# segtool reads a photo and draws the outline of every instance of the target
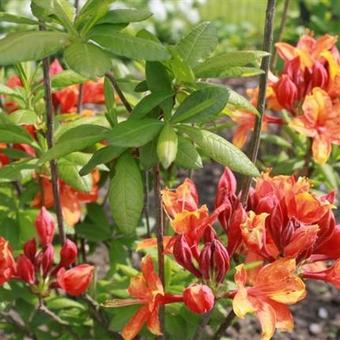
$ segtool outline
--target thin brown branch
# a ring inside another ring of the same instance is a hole
[[[227,316],[226,317],[224,321],[220,326],[213,337],[212,340],[217,340],[221,338],[225,333],[226,331],[233,322],[236,317],[235,313],[234,312],[232,308],[231,310]]]
[[[281,41],[285,26],[287,18],[288,11],[289,5],[290,0],[285,0],[282,14],[281,19],[280,25],[276,40],[277,42]],[[271,66],[269,67],[273,70],[275,68],[277,60],[277,53],[275,47],[272,54]]]
[[[162,204],[161,189],[161,180],[160,169],[159,164],[154,167],[154,192],[155,200],[156,222],[157,248],[158,256],[158,273],[161,281],[164,288],[165,286],[164,258],[163,236],[164,234],[164,224]],[[160,321],[161,331],[164,335],[165,313],[164,306],[162,306],[159,311],[159,317]]]
[[[11,314],[4,312],[0,312],[0,318],[4,319],[7,323],[13,325],[14,327],[22,332],[32,339],[36,339],[36,336],[32,332],[23,322],[18,320],[11,315]]]
[[[53,147],[54,118],[54,112],[53,107],[51,86],[51,82],[49,74],[49,58],[43,58],[43,81],[45,93],[46,117],[47,130],[46,137],[49,150]],[[62,212],[61,206],[60,191],[58,176],[58,169],[56,160],[51,160],[50,163],[51,178],[53,193],[55,211],[56,211],[57,220],[60,242],[62,246],[65,242],[65,235]],[[44,30],[44,26],[42,23],[40,26],[40,30]]]
[[[259,115],[256,120],[254,131],[251,144],[250,156],[251,162],[256,163],[259,147],[260,141],[260,137],[262,126],[263,116],[265,108],[266,98],[266,92],[269,69],[270,61],[270,55],[263,57],[261,65],[261,69],[265,72],[259,77],[259,92],[257,102],[257,108]],[[263,50],[270,53],[272,49],[273,37],[273,28],[275,9],[276,0],[268,0],[267,3],[265,24],[264,27],[264,33]],[[245,206],[247,201],[250,187],[252,179],[252,177],[245,177],[242,187],[241,200],[243,205]]]
[[[83,98],[84,92],[84,84],[79,84],[79,89],[77,101],[77,112],[78,114],[81,113],[82,109]]]
[[[111,82],[121,101],[125,107],[128,112],[132,112],[132,108],[130,104],[123,93],[118,84],[115,78],[111,72],[106,72],[105,75],[110,81]]]
[[[149,173],[147,170],[144,172],[145,176],[145,195],[144,210],[144,214],[146,223],[147,233],[147,237],[150,238],[151,236],[150,220],[149,211],[150,204],[149,199]]]
[[[68,325],[68,322],[60,318],[59,316],[49,309],[42,303],[39,304],[38,310],[50,317],[52,320],[61,325]]]

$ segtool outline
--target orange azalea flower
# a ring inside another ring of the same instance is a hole
[[[0,285],[2,285],[13,277],[15,273],[15,262],[11,248],[8,241],[2,237],[0,237]]]
[[[92,191],[88,193],[78,191],[74,189],[62,181],[60,179],[60,189],[61,203],[63,216],[68,225],[73,226],[80,220],[81,216],[81,203],[85,203],[92,202],[96,201],[98,197],[98,188],[96,184],[98,180],[94,174],[93,177],[93,184]],[[53,192],[52,185],[51,181],[47,178],[42,178],[42,182],[44,195],[43,199],[40,190],[33,199],[32,206],[35,207],[40,207],[44,205],[47,208],[52,208],[54,205]]]
[[[287,305],[293,304],[303,299],[306,295],[305,286],[302,280],[295,274],[296,268],[295,260],[283,258],[265,266],[260,269],[252,287],[246,287],[247,279],[247,273],[243,264],[236,267],[235,280],[237,287],[237,292],[233,299],[233,310],[238,317],[242,318],[248,313],[256,313],[261,324],[262,332],[262,339],[265,340],[272,338],[276,328],[282,331],[291,331],[293,328],[293,318]]]
[[[171,190],[167,188],[161,191],[163,205],[168,215],[173,218],[177,214],[184,211],[184,210],[189,211],[193,211],[198,209],[198,194],[195,186],[191,179],[186,178],[185,181],[174,190]]]
[[[303,114],[292,119],[289,124],[292,128],[309,137],[313,138],[312,151],[315,162],[319,164],[324,164],[328,159],[330,155],[332,147],[332,144],[340,145],[340,113],[339,106],[333,106],[331,99],[326,92],[319,88],[314,88],[311,94],[306,97],[302,106]]]
[[[158,319],[158,314],[160,302],[160,297],[164,296],[164,290],[160,279],[156,272],[155,272],[152,260],[150,256],[147,256],[142,259],[141,268],[142,273],[132,278],[128,290],[129,293],[134,299],[118,300],[113,300],[107,301],[104,305],[107,307],[117,307],[138,304],[142,305],[130,320],[124,327],[122,331],[122,335],[125,340],[133,339],[140,331],[145,323],[152,334],[161,335],[159,317]]]
[[[324,35],[317,39],[313,38],[310,34],[304,34],[299,40],[297,47],[295,47],[287,43],[279,42],[275,44],[277,51],[280,57],[285,61],[290,61],[296,57],[300,57],[301,63],[301,68],[303,69],[306,67],[312,67],[315,61],[319,60],[322,55],[323,51],[331,50],[335,45],[337,41],[337,36],[332,36],[328,34]]]

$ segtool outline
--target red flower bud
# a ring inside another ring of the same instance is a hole
[[[293,81],[288,77],[285,73],[275,85],[273,88],[274,88],[278,102],[282,106],[288,110],[293,111],[294,109],[294,104],[297,99],[297,87]]]
[[[70,295],[74,296],[78,296],[84,293],[88,288],[92,281],[93,277],[94,267],[90,265],[86,264],[82,264],[65,271],[65,267],[60,269],[57,274],[57,281],[59,286],[63,289]]]
[[[53,264],[54,254],[54,249],[52,245],[50,244],[48,244],[42,255],[41,261],[41,265],[44,277],[45,275],[46,277],[51,268]]]
[[[33,264],[34,262],[37,249],[36,244],[36,243],[35,239],[32,239],[28,241],[24,244],[24,254],[30,259]]]
[[[77,247],[75,243],[68,239],[67,239],[60,252],[60,267],[63,266],[67,267],[68,266],[75,262],[75,261],[77,257]]]
[[[212,242],[217,236],[216,232],[212,226],[208,225],[205,229],[203,235],[204,244],[205,243]]]
[[[221,283],[224,279],[226,274],[229,269],[230,264],[229,255],[225,247],[219,240],[216,239],[211,242],[206,244],[201,252],[199,262],[199,266],[202,277],[206,280],[211,280],[217,283]]]
[[[25,281],[30,284],[34,284],[35,280],[35,272],[34,267],[32,263],[28,257],[24,255],[20,255],[17,261],[17,276],[21,279]]]
[[[10,280],[14,274],[15,272],[15,262],[13,256],[12,251],[7,240],[2,237],[0,237],[0,285],[1,285]]]
[[[54,230],[55,228],[53,219],[51,215],[46,209],[45,207],[42,207],[36,219],[35,226],[36,224],[36,230],[40,240],[41,245],[44,246],[52,242],[54,235]]]
[[[231,194],[235,194],[237,185],[235,177],[233,173],[230,169],[226,167],[218,183],[217,190],[217,192],[215,202],[215,206],[216,208],[221,205],[225,201],[225,197]]]
[[[311,72],[310,87],[311,91],[314,87],[319,87],[323,89],[326,89],[329,81],[329,75],[324,65],[317,61],[316,61]]]
[[[177,237],[173,247],[173,253],[175,258],[178,263],[193,274],[198,277],[201,277],[201,274],[198,269],[195,268],[192,261],[193,255],[190,247],[186,240],[185,236],[183,235],[182,235],[177,236]]]
[[[214,304],[214,295],[212,291],[208,286],[200,284],[196,284],[198,285],[193,285],[186,288],[183,293],[183,299],[185,304],[192,312],[200,314],[207,313],[213,308]]]

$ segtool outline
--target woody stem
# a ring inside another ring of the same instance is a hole
[[[220,326],[214,335],[212,339],[215,340],[217,340],[221,338],[232,323],[236,317],[235,313],[234,312],[232,308],[231,310],[227,316],[226,317],[224,321]]]
[[[165,286],[164,260],[163,238],[164,230],[164,224],[162,207],[161,186],[161,182],[160,169],[159,164],[154,167],[154,192],[155,198],[156,220],[157,247],[158,255],[158,273],[161,281],[164,288]],[[165,313],[164,306],[161,306],[159,310],[159,317],[160,321],[161,331],[164,335],[164,325],[165,321],[164,319]]]
[[[53,146],[54,116],[52,99],[51,82],[49,74],[49,57],[43,59],[43,81],[45,93],[46,117],[46,121],[47,129],[46,136],[48,148],[50,150]],[[52,159],[50,162],[51,179],[53,192],[54,204],[55,210],[56,212],[59,235],[61,245],[65,244],[65,235],[62,212],[61,205],[60,194],[60,190],[58,176],[58,168],[56,160]],[[44,30],[44,25],[43,22],[40,26],[40,30]]]
[[[120,99],[123,104],[128,112],[132,112],[132,108],[130,104],[121,90],[116,80],[111,72],[104,73],[106,74],[104,75],[108,78]]]
[[[251,144],[250,156],[251,162],[256,163],[259,148],[261,131],[264,112],[265,108],[266,98],[266,90],[269,70],[270,60],[270,55],[267,56],[263,57],[261,64],[261,68],[264,73],[260,75],[259,82],[259,92],[257,102],[257,108],[259,115],[256,119],[254,131]],[[265,24],[264,29],[264,33],[263,50],[269,53],[271,52],[273,40],[273,26],[276,0],[268,0],[267,3]],[[252,179],[253,178],[249,176],[244,178],[242,187],[241,200],[242,204],[245,206],[247,201],[250,187]]]

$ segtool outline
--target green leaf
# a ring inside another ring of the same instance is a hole
[[[156,137],[163,125],[161,121],[154,119],[149,119],[145,118],[140,120],[128,120],[120,123],[111,129],[109,133],[106,134],[106,137],[111,144],[116,146],[125,147],[139,147],[147,143]]]
[[[53,89],[57,90],[71,85],[78,84],[82,83],[87,80],[87,78],[82,76],[75,72],[71,70],[65,70],[53,76],[51,80],[52,85]]]
[[[30,124],[35,124],[37,120],[37,116],[35,112],[30,110],[22,109],[24,110],[18,110],[11,113],[8,117],[11,122],[13,122],[13,124],[21,125]]]
[[[318,166],[328,182],[329,182],[329,186],[335,190],[339,187],[339,176],[335,169],[330,165],[326,163],[325,164],[319,165]]]
[[[226,104],[228,100],[229,94],[228,90],[222,87],[212,86],[211,87],[207,87],[194,92],[185,99],[180,105],[177,109],[170,122],[176,123],[181,122],[206,122],[212,120],[218,113],[222,111]]]
[[[42,163],[48,161],[52,159],[56,159],[73,152],[81,150],[93,145],[98,142],[104,139],[106,133],[110,130],[104,127],[96,125],[89,125],[85,124],[70,129],[60,135],[55,144],[52,148],[45,153],[41,159]]]
[[[163,91],[172,92],[171,80],[170,79],[169,74],[166,68],[162,63],[158,62],[146,62],[145,71],[146,76],[147,88],[146,90],[150,90],[152,92],[158,92]]]
[[[100,164],[105,164],[116,158],[120,156],[121,153],[125,151],[125,148],[118,147],[109,145],[96,151],[92,156],[90,160],[80,169],[79,174],[82,176],[89,174],[90,172]]]
[[[175,160],[177,152],[178,142],[178,138],[176,133],[172,127],[168,125],[165,125],[162,130],[159,136],[157,146],[157,154],[160,161],[164,168],[167,169],[172,163]]]
[[[103,51],[98,47],[91,43],[76,42],[66,48],[64,55],[65,56],[65,60],[69,67],[81,75],[93,79],[97,77],[103,76],[105,72],[111,68],[111,61],[109,56]]]
[[[157,139],[155,139],[140,148],[140,154],[139,156],[141,169],[145,170],[149,170],[150,169],[158,163],[157,148]]]
[[[176,81],[176,83],[190,83],[194,82],[195,78],[195,76],[191,68],[185,62],[182,57],[176,49],[177,48],[169,46],[169,50],[172,56],[171,60],[169,60],[168,64],[172,71],[175,77]]]
[[[46,301],[48,308],[55,310],[60,310],[68,308],[75,308],[83,310],[87,310],[85,309],[87,308],[80,303],[74,300],[64,297],[57,296],[59,297],[54,297],[46,300]]]
[[[202,159],[193,144],[185,138],[179,136],[178,141],[178,148],[175,163],[181,167],[188,169],[198,169],[203,167]]]
[[[243,109],[256,115],[260,115],[259,114],[257,110],[246,98],[239,94],[235,91],[228,89],[229,93],[228,103],[227,104],[228,108],[232,109]]]
[[[208,59],[202,63],[196,66],[193,70],[197,77],[202,77],[206,78],[211,77],[223,77],[227,74],[230,73],[229,68],[249,66],[258,66],[260,61],[263,56],[267,56],[269,53],[262,51],[231,51],[233,52],[228,52],[218,55],[212,57]]]
[[[20,33],[15,33],[7,35],[6,37],[0,40],[0,65],[13,65],[24,61],[39,60],[50,55],[55,53],[64,47],[69,43],[69,34],[58,32],[22,32]]]
[[[22,176],[21,171],[26,170],[31,170],[36,169],[38,164],[36,160],[35,160],[29,159],[31,160],[21,160],[17,162],[13,162],[5,166],[1,167],[0,168],[0,180],[9,180],[13,181],[14,180],[20,180]]]
[[[134,108],[131,114],[130,118],[136,119],[140,119],[144,117],[163,102],[167,99],[173,96],[173,93],[169,93],[168,91],[161,91],[159,92],[155,92],[148,95],[142,98],[137,104]]]
[[[203,22],[194,27],[192,31],[179,42],[176,48],[183,58],[184,62],[193,67],[202,59],[208,56],[216,47],[218,42],[217,39],[217,33],[215,28],[213,24],[209,22]]]
[[[249,176],[259,176],[259,172],[255,166],[248,158],[245,154],[232,144],[223,138],[209,131],[182,125],[179,127],[180,131],[181,131],[188,135],[191,140],[196,144],[211,158],[222,165],[227,166],[231,169],[242,174]]]
[[[157,42],[137,37],[132,36],[128,34],[115,31],[113,32],[105,28],[92,33],[91,34],[91,39],[113,54],[133,59],[142,59],[152,61],[157,61],[166,60],[170,58],[169,54],[164,46]]]
[[[110,186],[109,199],[112,215],[119,229],[124,233],[129,234],[134,232],[139,223],[142,210],[143,210],[144,200],[144,193],[142,177],[138,166],[136,162],[132,157],[132,156],[126,153],[127,154],[122,155],[117,162],[115,169],[115,174],[111,181]]]
[[[14,125],[8,124],[0,124],[0,142],[5,143],[18,143],[29,144],[33,143],[33,139],[25,129],[19,126],[12,124]]]
[[[92,189],[92,178],[91,174],[84,176],[80,176],[79,172],[81,168],[81,166],[75,163],[64,158],[61,158],[58,163],[59,176],[64,182],[72,187],[77,190],[84,192],[90,192]]]
[[[31,25],[38,25],[39,23],[38,21],[31,19],[27,17],[21,16],[16,14],[12,14],[4,12],[0,12],[0,22],[7,22],[20,24]]]
[[[236,67],[232,67],[225,70],[220,76],[226,78],[248,77],[253,77],[264,73],[264,71],[263,70],[259,68],[249,67],[244,67],[234,66]]]
[[[99,242],[111,239],[112,235],[111,225],[107,224],[98,223],[98,224],[82,222],[76,225],[76,231],[79,236],[83,237],[88,240],[94,242]]]
[[[152,13],[145,9],[114,9],[116,10],[107,11],[109,12],[96,23],[101,24],[106,23],[115,24],[128,23],[133,22],[137,22],[142,21],[152,16]]]

